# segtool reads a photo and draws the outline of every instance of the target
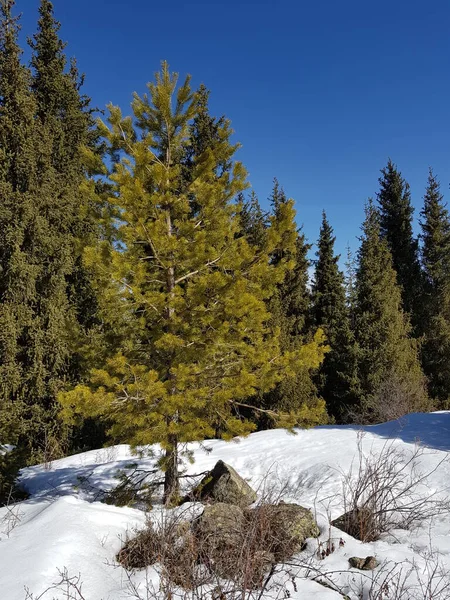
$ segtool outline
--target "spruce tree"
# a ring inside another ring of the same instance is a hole
[[[36,119],[48,138],[48,144],[52,150],[50,167],[56,175],[54,182],[53,199],[56,205],[60,203],[59,198],[64,198],[65,212],[59,222],[60,236],[72,239],[73,262],[66,276],[67,293],[70,309],[66,326],[69,332],[69,364],[65,379],[75,384],[87,377],[89,369],[103,353],[105,347],[111,339],[111,327],[100,321],[97,294],[92,274],[82,260],[85,246],[94,244],[98,237],[108,237],[115,211],[104,201],[111,191],[102,177],[96,177],[101,166],[102,144],[98,137],[89,98],[82,93],[83,77],[79,76],[74,58],[69,64],[65,54],[66,44],[59,38],[60,23],[55,19],[53,5],[49,0],[40,0],[37,33],[28,41],[32,51],[31,61],[32,77],[31,86],[36,103]],[[90,419],[70,432],[70,450],[86,449],[96,447],[105,442],[104,428]],[[97,343],[97,352],[85,353],[87,345],[92,346],[94,338]],[[93,150],[88,162],[84,151],[86,147]],[[42,178],[48,177],[48,168],[42,171]]]
[[[33,195],[29,192],[35,187],[36,171],[35,136],[34,119],[35,105],[29,90],[29,72],[21,64],[21,52],[17,42],[18,20],[12,16],[12,4],[2,1],[0,5],[0,192],[1,199],[0,206],[0,435],[2,442],[16,445],[16,457],[10,453],[0,458],[0,502],[6,501],[18,469],[23,465],[29,452],[23,449],[28,432],[26,417],[27,386],[25,382],[29,365],[26,334],[33,321],[32,303],[35,296],[34,290],[37,272],[29,258],[32,242],[31,230],[34,213]]]
[[[268,215],[263,212],[257,196],[254,190],[251,190],[249,201],[245,201],[244,193],[238,194],[238,204],[240,207],[241,233],[247,238],[248,242],[257,248],[262,249],[265,245],[267,233],[267,229],[269,225]]]
[[[80,94],[78,73],[74,61],[67,71],[67,60],[64,52],[66,45],[59,37],[60,24],[54,17],[53,4],[48,0],[40,0],[38,27],[37,33],[28,41],[32,51],[31,65],[33,74],[32,87],[37,107],[37,116],[52,132],[52,161],[55,168],[61,175],[61,179],[70,181],[75,178],[80,184],[80,178],[85,174],[80,151],[81,146],[88,144],[92,122],[91,112],[88,107],[89,99]]]
[[[183,443],[211,436],[219,429],[226,438],[251,431],[252,424],[236,416],[239,406],[258,389],[266,390],[300,364],[319,366],[323,350],[318,339],[289,354],[280,353],[278,335],[270,336],[265,301],[290,264],[283,260],[277,268],[269,263],[267,250],[258,254],[240,233],[239,210],[234,200],[245,185],[245,171],[240,163],[234,162],[230,170],[218,176],[218,167],[233,154],[225,129],[221,132],[221,142],[200,155],[195,161],[193,181],[180,191],[183,151],[189,135],[189,126],[197,115],[196,96],[191,93],[189,78],[177,89],[177,75],[170,74],[165,62],[161,70],[148,86],[149,95],[133,97],[133,117],[123,118],[118,107],[110,107],[109,125],[100,125],[115,157],[111,178],[115,185],[115,199],[121,210],[117,242],[108,246],[103,242],[99,255],[92,251],[92,262],[100,263],[109,275],[110,287],[104,290],[107,297],[116,296],[115,310],[125,312],[129,335],[103,368],[93,371],[89,386],[79,386],[60,397],[67,419],[75,418],[77,414],[103,416],[112,421],[111,436],[138,445],[159,442],[164,450],[161,465],[165,472],[165,502],[173,501],[178,494],[179,464]],[[270,229],[268,250],[272,251],[285,239],[284,230],[294,217],[292,203],[286,203],[282,216]],[[192,199],[198,208],[193,214]]]
[[[424,370],[428,378],[430,396],[438,400],[440,407],[448,407],[450,395],[450,364],[449,360],[450,352],[450,217],[442,196],[439,183],[430,168],[427,188],[424,198],[424,205],[421,214],[422,242],[422,264],[425,275],[424,316],[424,342],[422,350],[422,358]]]
[[[37,453],[36,458],[48,458],[52,452],[56,452],[60,430],[56,417],[56,396],[66,377],[70,355],[68,325],[72,316],[67,296],[66,276],[72,271],[74,249],[71,235],[66,225],[71,205],[63,190],[57,195],[59,177],[52,164],[53,152],[51,133],[36,117],[37,108],[35,99],[30,89],[31,75],[28,69],[21,64],[21,52],[17,42],[18,20],[12,17],[13,2],[3,2],[1,6],[2,16],[0,28],[0,146],[1,150],[0,189],[2,200],[0,211],[0,370],[2,410],[14,415],[14,431],[9,432],[8,439],[28,454]]]
[[[231,133],[229,121],[223,115],[219,118],[211,116],[209,109],[209,102],[210,92],[203,83],[201,84],[196,94],[195,102],[196,104],[196,115],[189,127],[189,135],[185,150],[185,155],[183,160],[183,164],[185,176],[188,182],[191,181],[194,170],[195,161],[207,150],[213,150],[225,138],[229,138]],[[230,153],[223,157],[216,167],[216,173],[219,177],[231,169],[232,163]],[[234,152],[238,149],[239,145],[230,146],[230,151]]]
[[[285,238],[277,249],[270,255],[271,264],[275,266],[284,261],[288,261],[292,266],[278,285],[268,304],[268,309],[272,316],[271,327],[280,331],[280,341],[282,349],[287,352],[294,350],[312,339],[314,335],[311,319],[311,297],[309,287],[309,264],[308,253],[311,247],[307,242],[303,233],[297,230],[297,225],[293,221],[290,227],[285,230]],[[326,423],[327,417],[324,401],[319,398],[314,380],[314,370],[306,366],[297,370],[294,378],[286,378],[260,400],[263,406],[276,410],[297,410],[299,415],[298,426],[311,426]],[[275,179],[270,200],[272,211],[271,220],[276,223],[281,219],[286,206],[290,203],[277,179]],[[268,426],[268,419],[263,415],[262,426]],[[292,249],[292,239],[295,244]]]
[[[409,313],[416,334],[419,334],[422,309],[422,300],[423,282],[418,253],[418,242],[413,235],[412,223],[414,210],[412,206],[409,185],[404,179],[394,163],[389,159],[386,167],[381,170],[382,175],[379,179],[380,190],[377,196],[380,209],[380,220],[381,234],[386,240],[392,256],[393,266],[397,274],[397,279],[402,291],[402,298],[404,310]]]
[[[46,136],[46,146],[51,149],[50,159],[44,163],[40,173],[42,182],[47,182],[47,193],[58,220],[55,225],[60,237],[62,246],[70,246],[71,260],[65,274],[67,316],[65,324],[68,356],[64,380],[76,383],[87,375],[88,364],[82,351],[95,334],[99,343],[104,343],[104,335],[100,338],[100,321],[98,317],[98,304],[91,274],[83,263],[83,248],[88,244],[92,244],[98,236],[105,233],[110,216],[104,207],[105,184],[100,180],[87,179],[87,174],[94,175],[95,169],[87,169],[83,148],[88,145],[100,155],[101,149],[95,129],[90,99],[81,93],[83,78],[79,76],[75,61],[68,62],[65,55],[66,44],[59,37],[60,23],[55,19],[52,2],[48,0],[40,0],[37,32],[28,42],[32,50],[31,61],[32,78],[31,87],[36,105],[36,124]],[[94,423],[88,422],[81,427],[65,433],[71,450],[95,447],[104,442],[104,433]]]
[[[424,205],[421,212],[422,246],[422,263],[426,279],[427,288],[431,302],[435,297],[435,304],[439,302],[438,296],[440,292],[444,291],[449,282],[450,276],[450,217],[442,196],[439,182],[430,168],[427,187],[424,199]]]
[[[343,273],[339,269],[339,256],[334,254],[334,247],[335,239],[332,228],[324,211],[318,244],[317,258],[313,291],[313,311],[315,325],[324,331],[330,350],[327,354],[318,374],[318,390],[320,394],[326,401],[328,412],[339,422],[346,421],[350,413],[358,402],[360,393],[357,370],[357,351],[353,333],[351,329],[349,313],[347,306]]]
[[[360,418],[374,422],[398,417],[408,412],[427,409],[429,405],[425,388],[425,380],[419,363],[417,342],[409,337],[411,328],[408,316],[402,309],[401,289],[397,282],[391,255],[385,238],[382,234],[380,215],[370,201],[366,208],[366,214],[358,257],[356,288],[357,299],[355,333],[358,349],[358,368],[362,394],[362,401]]]
[[[29,43],[32,50],[31,66],[33,75],[32,80],[32,88],[36,104],[36,114],[42,126],[46,129],[52,149],[52,167],[58,175],[55,197],[61,194],[61,189],[66,199],[67,214],[64,226],[77,242],[73,272],[68,275],[68,287],[71,303],[76,311],[77,319],[82,329],[86,330],[97,323],[97,303],[89,273],[82,263],[82,248],[99,234],[98,221],[101,216],[101,204],[99,196],[91,193],[86,181],[86,170],[82,148],[86,145],[101,151],[93,127],[94,123],[89,98],[81,93],[82,78],[79,78],[75,62],[68,67],[64,51],[66,46],[59,36],[60,23],[54,17],[53,4],[48,0],[40,0],[38,30]],[[83,342],[77,335],[75,344],[79,345]],[[73,377],[79,377],[81,373],[74,373]],[[80,359],[73,356],[74,363]]]

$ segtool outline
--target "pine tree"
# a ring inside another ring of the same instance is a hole
[[[161,465],[165,471],[165,498],[168,503],[178,495],[179,463],[183,443],[211,436],[219,429],[225,438],[252,430],[252,424],[235,416],[240,404],[258,389],[267,389],[298,364],[318,365],[323,353],[320,338],[288,355],[280,354],[278,336],[269,336],[265,301],[289,265],[284,260],[277,268],[269,264],[267,252],[258,255],[243,236],[239,236],[240,219],[234,199],[245,186],[245,169],[235,161],[231,170],[218,177],[217,168],[232,153],[227,135],[222,131],[221,142],[200,155],[195,161],[193,182],[180,192],[183,148],[189,136],[189,125],[197,115],[196,98],[191,92],[189,78],[177,89],[177,75],[171,74],[164,63],[144,98],[135,95],[133,103],[134,118],[123,118],[118,107],[110,107],[109,125],[101,128],[116,158],[111,177],[116,187],[116,200],[121,210],[121,220],[118,224],[118,241],[101,251],[103,267],[109,274],[110,286],[105,294],[116,293],[116,310],[126,312],[129,335],[103,368],[93,371],[90,383],[60,396],[65,415],[70,419],[78,414],[103,416],[112,420],[111,436],[139,445],[159,442],[164,450]],[[268,247],[273,251],[284,237],[284,228],[293,218],[293,204],[287,203],[283,210],[285,216],[270,228]],[[93,252],[93,263],[101,258]],[[192,199],[198,209],[193,214]]]
[[[393,268],[392,259],[386,240],[382,235],[379,213],[370,201],[366,208],[366,218],[363,225],[363,234],[358,255],[358,265],[356,286],[357,302],[355,332],[359,357],[359,375],[362,392],[362,419],[374,421],[396,418],[410,411],[427,409],[428,405],[424,379],[419,362],[417,342],[409,337],[411,327],[407,314],[402,310],[401,290],[396,280],[396,273]]]
[[[311,247],[307,242],[303,233],[298,230],[294,220],[289,227],[285,229],[285,237],[278,248],[271,255],[271,263],[275,266],[286,260],[292,265],[276,288],[275,292],[268,302],[268,309],[272,316],[271,323],[272,328],[279,329],[281,348],[286,352],[294,350],[312,339],[314,335],[311,320],[311,300],[309,288],[309,272],[310,262],[307,255]],[[299,415],[298,426],[309,426],[326,423],[327,417],[324,401],[318,397],[313,370],[307,366],[298,370],[294,378],[285,378],[274,389],[259,400],[262,406],[276,410],[297,410]],[[273,213],[271,218],[275,224],[281,219],[286,207],[291,201],[287,199],[283,189],[275,177],[270,201]],[[263,414],[262,426],[267,427],[268,421]],[[291,240],[295,241],[294,249]]]
[[[422,238],[423,242],[422,253],[422,263],[426,279],[424,301],[425,312],[424,323],[425,339],[422,350],[422,360],[425,373],[428,378],[430,395],[437,400],[442,407],[447,407],[450,396],[450,366],[449,362],[450,350],[450,217],[442,196],[439,183],[430,168],[427,188],[424,198],[424,205],[421,215]]]
[[[381,170],[382,176],[379,180],[380,190],[377,197],[380,208],[380,220],[381,234],[386,240],[392,256],[393,266],[397,274],[397,279],[402,291],[402,300],[405,311],[409,313],[415,332],[419,333],[421,317],[421,299],[423,288],[423,284],[418,252],[418,242],[413,235],[412,222],[414,209],[411,204],[410,190],[409,185],[404,179],[394,163],[389,159],[386,167]]]
[[[49,453],[53,445],[57,443],[56,395],[66,377],[69,358],[67,326],[71,312],[67,297],[66,278],[72,268],[73,245],[72,238],[65,225],[71,206],[63,191],[55,197],[59,177],[52,165],[52,139],[49,132],[36,117],[36,101],[30,90],[31,74],[21,63],[21,52],[17,42],[18,20],[12,17],[13,2],[3,2],[1,6],[0,45],[0,146],[1,150],[0,193],[2,200],[0,211],[0,355],[1,407],[5,414],[13,414],[14,428],[8,432],[8,439],[25,450],[28,456],[33,452]]]
[[[346,296],[344,282],[344,276],[338,267],[339,256],[334,254],[334,247],[335,239],[332,228],[324,211],[318,244],[317,258],[313,291],[313,309],[315,325],[323,330],[327,338],[327,342],[331,349],[327,354],[318,374],[318,390],[320,394],[326,401],[328,412],[339,422],[346,421],[349,413],[353,410],[359,399],[360,391],[357,370],[357,351],[353,333],[351,329],[349,313],[346,303]]]

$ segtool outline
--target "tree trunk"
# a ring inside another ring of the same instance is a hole
[[[165,473],[164,484],[164,502],[166,506],[175,504],[179,498],[179,482],[178,459],[178,440],[176,435],[169,434],[168,439],[169,448],[166,450],[164,462]],[[169,303],[173,300],[175,284],[175,272],[173,264],[168,267],[166,274],[167,289],[169,297]],[[171,383],[170,394],[176,394],[176,382],[173,374],[171,371],[174,357],[174,353],[168,360],[167,377]],[[172,220],[169,206],[166,213],[167,236],[172,237]],[[173,307],[169,304],[167,308],[167,331],[171,331],[173,312]],[[178,420],[178,414],[176,413],[168,418],[168,425],[173,422]],[[170,156],[168,155],[167,160],[170,165]]]
[[[163,499],[166,506],[174,505],[178,501],[180,488],[179,487],[178,456],[178,442],[176,436],[171,436],[169,440],[171,447],[166,450],[165,457],[164,497]]]

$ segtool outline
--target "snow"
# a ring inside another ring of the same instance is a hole
[[[117,485],[119,472],[139,462],[139,468],[154,468],[155,457],[136,457],[125,444],[64,458],[49,465],[39,465],[22,470],[21,483],[31,498],[18,504],[0,509],[0,596],[6,600],[26,600],[26,588],[36,598],[58,580],[58,571],[66,569],[69,576],[80,576],[84,600],[123,600],[133,598],[129,579],[143,592],[146,582],[158,588],[158,571],[153,568],[130,575],[114,560],[125,539],[144,526],[147,519],[159,520],[164,509],[157,507],[148,514],[136,508],[118,507],[101,502],[101,492]],[[294,501],[313,510],[322,533],[320,539],[326,541],[330,533],[336,544],[336,550],[323,560],[312,559],[311,566],[329,574],[329,578],[354,598],[361,578],[365,581],[367,598],[372,578],[380,581],[393,568],[415,588],[403,598],[423,597],[417,591],[426,580],[426,570],[438,567],[432,584],[443,586],[443,579],[437,576],[441,568],[450,573],[450,513],[442,514],[410,531],[399,529],[373,543],[362,543],[330,526],[329,521],[342,514],[342,472],[347,472],[354,461],[362,429],[352,426],[328,426],[307,430],[298,430],[296,436],[281,430],[259,432],[234,442],[215,440],[189,445],[196,462],[188,465],[187,472],[193,474],[209,470],[220,459],[231,465],[259,491],[268,485],[287,485],[285,501]],[[429,472],[437,469],[428,479],[422,493],[450,494],[450,462],[446,460],[450,451],[450,411],[426,414],[411,414],[398,421],[364,428],[362,441],[365,452],[379,453],[389,444],[410,456],[419,442],[426,449],[420,459],[420,469]],[[280,573],[280,584],[288,588],[290,597],[296,600],[343,598],[340,594],[306,578],[298,579],[295,586]],[[381,566],[373,572],[363,573],[349,568],[348,557],[355,556],[376,556]],[[52,590],[42,595],[41,600],[68,598],[63,591]],[[315,555],[318,541],[310,540],[304,557]],[[446,590],[433,592],[432,598],[446,598]],[[273,590],[266,597],[276,597]],[[410,564],[417,565],[411,573]],[[341,536],[345,544],[339,547]]]

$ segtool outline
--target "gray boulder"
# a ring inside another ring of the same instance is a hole
[[[231,504],[242,507],[248,506],[256,501],[256,493],[242,477],[230,466],[220,460],[216,464],[213,469],[200,483],[193,491],[190,499]]]
[[[251,509],[246,510],[247,530],[255,531],[255,535],[260,539],[260,546],[274,555],[276,562],[288,559],[303,548],[307,538],[319,536],[320,532],[311,511],[297,504],[286,503],[282,502],[276,505],[264,505]]]
[[[226,578],[235,578],[244,536],[245,515],[242,509],[235,505],[220,502],[206,506],[202,515],[193,522],[193,532],[200,549],[200,553],[204,560],[218,576]]]
[[[352,510],[342,515],[331,522],[333,526],[343,531],[349,535],[363,542],[375,541],[379,536],[379,528],[378,515],[373,511],[366,507],[360,507]]]

